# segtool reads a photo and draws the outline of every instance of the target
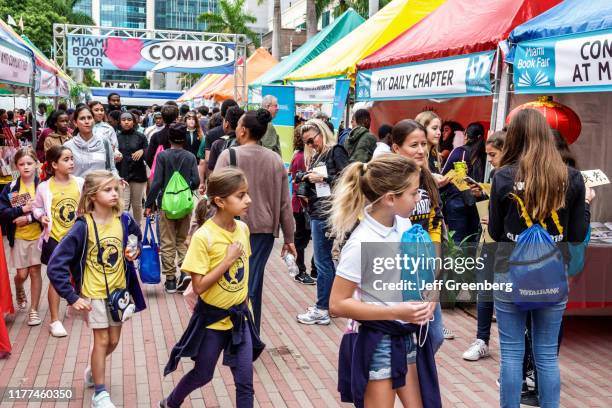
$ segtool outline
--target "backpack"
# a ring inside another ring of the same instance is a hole
[[[400,248],[400,253],[403,260],[406,256],[410,259],[417,259],[418,265],[414,271],[412,268],[406,269],[402,268],[401,275],[402,282],[414,282],[416,286],[414,289],[404,289],[402,292],[403,301],[419,301],[424,300],[420,290],[422,282],[433,283],[436,263],[435,261],[436,255],[435,247],[427,231],[424,230],[420,224],[416,224],[402,234]]]
[[[543,308],[562,301],[568,297],[568,285],[566,271],[561,251],[546,229],[546,225],[542,222],[534,224],[529,215],[521,198],[514,193],[510,195],[515,199],[520,209],[521,215],[528,228],[519,235],[515,246],[510,256],[508,264],[509,281],[512,285],[511,300],[522,311],[528,311]],[[557,212],[553,210],[551,217],[559,233],[563,234],[563,228],[560,224]]]
[[[176,167],[163,193],[161,207],[168,219],[181,219],[188,215],[192,212],[194,205],[193,194],[189,185],[179,170],[182,166],[184,159],[182,160],[178,167],[178,171]]]

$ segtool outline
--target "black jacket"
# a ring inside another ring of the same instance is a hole
[[[206,134],[205,139],[205,148],[206,150],[210,150],[214,142],[224,136],[224,133],[223,126],[221,125],[209,130]]]
[[[117,134],[118,142],[118,148],[122,155],[122,160],[116,164],[120,176],[128,182],[146,182],[147,180],[145,160],[144,154],[139,160],[133,160],[131,156],[135,152],[142,149],[146,153],[148,145],[147,139],[142,133],[132,129],[131,131],[121,131]]]
[[[187,133],[186,137],[187,137],[184,149],[187,150],[191,152],[197,157],[197,153],[201,142],[198,138],[198,134],[196,130],[190,131],[188,129]]]
[[[0,195],[0,221],[6,228],[6,232],[10,247],[13,247],[15,238],[16,228],[16,224],[12,221],[24,214],[21,206],[13,208],[10,201],[10,196],[12,193],[19,192],[21,181],[21,177],[4,186]],[[35,177],[34,182],[36,188],[38,187],[39,181],[38,177]],[[32,213],[29,213],[32,222],[38,222],[33,218]]]
[[[344,147],[340,145],[336,145],[322,156],[316,155],[311,159],[311,162],[307,170],[309,171],[324,162],[327,169],[328,176],[325,181],[332,187],[342,171],[349,164],[349,159],[348,154]],[[308,182],[307,196],[308,202],[308,212],[311,218],[320,219],[327,219],[326,212],[329,208],[331,196],[323,198],[318,198],[316,194],[316,185]]]

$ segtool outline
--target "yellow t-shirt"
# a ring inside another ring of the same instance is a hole
[[[236,229],[232,232],[223,229],[209,219],[193,235],[181,269],[187,273],[195,273],[205,275],[219,265],[226,256],[228,245],[234,242],[240,242],[245,250],[245,254],[234,263],[230,269],[223,274],[219,281],[201,295],[202,300],[209,304],[220,308],[227,309],[244,301],[248,294],[249,264],[248,260],[251,253],[248,227],[244,222],[236,221]],[[230,330],[233,326],[229,317],[207,326],[208,328],[218,330]]]
[[[58,184],[53,176],[48,182],[50,191],[52,196],[51,210],[52,226],[50,236],[57,241],[60,241],[74,224],[76,217],[77,210],[80,197],[80,193],[76,179],[72,178],[67,184]]]
[[[119,216],[113,217],[111,222],[104,224],[97,223],[97,227],[100,243],[104,268],[98,261],[98,246],[96,242],[96,238],[91,215],[85,217],[87,223],[88,233],[85,268],[83,280],[82,295],[92,299],[107,299],[107,294],[104,273],[105,271],[110,294],[117,288],[125,288],[126,284],[125,263],[124,265],[123,234],[122,225]]]
[[[40,237],[41,233],[41,228],[40,224],[36,222],[32,222],[23,226],[17,227],[15,234],[15,239],[27,240],[28,241],[36,240]],[[36,190],[33,182],[30,186],[27,186],[21,181],[19,190],[18,194],[24,194],[27,192],[29,193],[32,200],[34,199]]]

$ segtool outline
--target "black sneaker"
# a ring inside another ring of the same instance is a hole
[[[525,406],[528,407],[538,407],[540,406],[537,392],[532,390],[528,390],[530,391],[522,392],[521,397],[521,407]]]
[[[178,293],[183,293],[187,288],[191,282],[192,279],[190,275],[182,272],[181,273],[178,283],[177,288],[176,288]]]
[[[305,285],[315,285],[316,283],[309,275],[304,272],[300,273],[294,277],[295,281],[296,281]]]
[[[159,408],[168,408],[167,403],[167,399],[162,399],[164,400],[159,401]]]
[[[177,289],[177,284],[176,279],[166,279],[165,284],[165,291],[170,294],[176,293]]]

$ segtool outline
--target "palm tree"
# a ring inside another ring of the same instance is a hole
[[[336,17],[340,15],[350,8],[352,8],[363,17],[366,19],[370,17],[370,0],[340,0],[339,5],[335,7],[333,15]],[[323,12],[329,5],[334,3],[334,0],[316,0],[316,6],[317,16],[320,16]],[[378,5],[381,9],[393,0],[378,0]]]
[[[207,24],[207,31],[211,32],[224,33],[244,34],[254,43],[256,47],[259,47],[260,41],[258,35],[246,25],[253,24],[258,20],[252,14],[244,11],[244,7],[246,0],[220,0],[218,4],[219,10],[217,13],[204,13],[198,16],[197,20]]]
[[[317,30],[318,20],[319,17],[316,12],[316,0],[306,0],[306,19],[307,39],[311,38],[317,34]]]

